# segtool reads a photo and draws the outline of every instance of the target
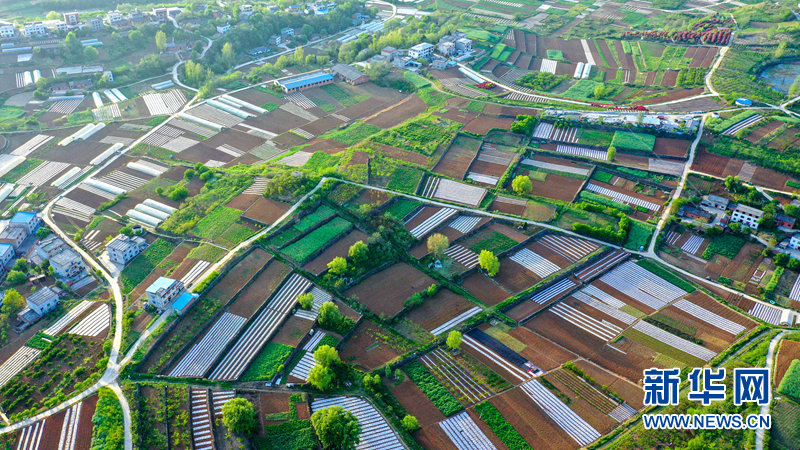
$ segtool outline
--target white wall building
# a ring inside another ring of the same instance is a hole
[[[763,215],[763,211],[744,205],[738,205],[732,210],[730,222],[736,222],[740,223],[744,226],[754,229],[758,229],[758,222]]]
[[[430,58],[433,53],[435,48],[432,44],[423,42],[414,46],[409,49],[408,54],[412,59]]]
[[[139,236],[129,237],[125,235],[119,235],[110,242],[107,247],[107,251],[109,255],[110,260],[116,263],[124,265],[128,263],[143,251],[147,245],[145,240]]]
[[[29,295],[26,300],[28,308],[29,308],[37,314],[41,316],[55,309],[59,302],[59,296],[51,287],[42,287],[35,292]]]
[[[31,37],[36,36],[44,36],[48,33],[46,29],[42,22],[38,21],[36,22],[29,22],[24,24],[23,29],[25,36]]]

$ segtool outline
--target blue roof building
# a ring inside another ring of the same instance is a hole
[[[9,227],[18,227],[25,228],[28,234],[31,234],[35,231],[39,224],[40,220],[36,213],[30,212],[17,212],[9,221]]]
[[[167,308],[172,301],[178,298],[185,293],[185,289],[184,284],[180,281],[165,277],[159,277],[156,281],[151,284],[146,290],[148,302],[159,310],[163,310]]]
[[[319,70],[299,75],[291,76],[276,80],[273,82],[278,86],[286,93],[296,92],[308,88],[321,86],[333,83],[334,79],[333,75],[323,70]]]
[[[188,292],[184,292],[174,301],[172,306],[178,314],[182,315],[189,307],[198,296],[194,294]]]
[[[744,98],[738,98],[735,100],[735,104],[742,106],[748,107],[753,105],[753,104],[752,100]]]

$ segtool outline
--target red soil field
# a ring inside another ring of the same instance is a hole
[[[335,243],[318,256],[304,265],[304,269],[316,275],[319,275],[327,270],[327,264],[334,258],[338,256],[346,256],[350,246],[359,240],[366,242],[369,236],[358,230],[354,230]]]
[[[403,382],[397,385],[390,380],[384,379],[384,383],[391,391],[409,414],[415,416],[423,427],[439,427],[436,423],[445,419],[445,416],[438,410],[418,387],[405,374]]]
[[[255,275],[257,271],[271,260],[272,256],[262,249],[256,247],[240,262],[224,275],[224,276],[211,290],[208,294],[209,297],[217,299],[224,305],[231,299],[233,295],[237,292]]]
[[[565,321],[551,313],[547,312],[538,315],[524,326],[552,341],[557,343],[573,352],[633,381],[640,380],[643,370],[654,366],[653,359],[657,354],[650,349],[624,338],[613,345],[622,351],[610,348],[605,342]]]
[[[800,342],[783,339],[780,344],[776,359],[776,366],[774,372],[774,386],[777,386],[782,380],[793,360],[800,359]]]
[[[704,89],[703,87],[690,89],[682,88],[678,88],[671,91],[666,95],[642,100],[635,102],[635,104],[648,105],[678,100],[698,95],[703,93]]]
[[[386,343],[377,340],[373,335],[377,333],[382,333],[377,324],[369,321],[364,321],[359,325],[340,351],[340,355],[343,360],[352,363],[369,371],[371,371],[398,356],[399,353],[391,348]]]
[[[525,349],[518,353],[545,371],[553,370],[569,360],[576,358],[575,354],[545,338],[535,333],[524,327],[517,327],[510,330],[508,334],[527,345]]]
[[[227,312],[247,318],[253,316],[277,289],[282,282],[291,272],[291,268],[279,261],[273,260],[265,270],[244,290],[239,295],[236,299],[230,306]]]
[[[366,123],[378,126],[382,128],[390,128],[395,126],[410,118],[414,117],[427,109],[427,104],[415,95],[410,95],[401,101],[369,117],[365,121]]]
[[[442,289],[432,298],[426,299],[423,304],[415,309],[405,317],[416,323],[426,330],[430,331],[476,306],[464,298],[447,289]]]
[[[500,117],[488,115],[489,111],[485,108],[483,113],[465,125],[464,131],[482,135],[487,133],[491,130],[496,128],[499,129],[508,130],[511,124],[515,119],[511,117]]]
[[[543,412],[528,396],[521,388],[517,387],[490,400],[491,404],[496,407],[503,416],[524,438],[532,448],[558,450],[577,447],[577,443],[558,425]]]
[[[496,198],[489,207],[489,211],[497,211],[502,213],[516,215],[521,217],[524,213],[526,208],[525,204],[515,204],[498,201]]]
[[[531,191],[532,195],[570,202],[573,200],[578,193],[585,180],[566,176],[551,174],[547,174],[544,181],[532,180],[533,187]]]
[[[707,152],[704,147],[700,146],[697,151],[696,156],[692,165],[692,169],[701,172],[720,177],[724,177],[730,175],[737,175],[745,161]]]
[[[400,262],[369,277],[345,292],[346,295],[359,301],[377,314],[383,313],[387,316],[393,316],[403,309],[403,302],[415,293],[419,292],[435,283],[433,279],[408,264]]]
[[[512,294],[485,275],[479,272],[475,272],[467,277],[462,284],[463,287],[482,302],[488,306],[494,306],[507,298]]]
[[[81,409],[80,420],[75,440],[75,448],[82,449],[91,448],[91,441],[93,429],[93,424],[91,419],[95,411],[98,398],[97,394],[90,397],[84,400]]]
[[[313,322],[295,315],[291,315],[281,326],[276,334],[271,340],[271,342],[287,345],[293,347],[297,347],[308,333],[314,324]]]
[[[691,140],[657,137],[655,143],[653,153],[657,155],[680,157],[686,157],[691,144]]]
[[[755,129],[745,138],[752,143],[755,143],[768,134],[781,126],[783,122],[777,120],[773,120]]]
[[[250,219],[265,225],[270,225],[283,215],[290,207],[289,205],[278,201],[262,197],[261,197],[248,208],[242,216],[247,219]]]

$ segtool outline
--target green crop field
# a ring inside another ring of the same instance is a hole
[[[460,128],[461,124],[441,118],[428,116],[411,121],[392,129],[387,130],[372,137],[372,141],[415,152],[421,153],[429,156],[433,154],[439,146],[450,139]]]
[[[704,251],[702,255],[703,259],[710,259],[717,254],[733,259],[739,252],[745,243],[744,238],[731,234],[724,234],[724,235],[712,238],[708,246]]]
[[[237,221],[243,212],[237,209],[222,206],[213,210],[211,213],[204,217],[197,223],[192,232],[198,236],[209,239],[214,240],[224,232]]]
[[[412,211],[422,204],[421,202],[405,198],[399,198],[391,205],[384,210],[384,214],[388,214],[397,219],[401,220]]]
[[[351,223],[344,219],[336,217],[325,225],[316,229],[297,241],[283,248],[282,252],[296,261],[301,263],[323,246],[340,234],[351,227]]]
[[[320,222],[326,219],[334,214],[334,211],[329,207],[323,204],[314,211],[301,219],[292,227],[301,232],[304,232],[310,229]]]
[[[655,136],[647,134],[622,131],[616,131],[612,140],[611,145],[619,149],[624,149],[633,151],[648,152],[648,153],[652,152],[655,144]]]
[[[129,293],[150,274],[155,267],[175,249],[176,245],[168,241],[158,238],[147,249],[132,260],[121,272],[120,279],[123,285],[123,291],[125,294]]]
[[[546,52],[548,60],[549,59],[559,61],[566,61],[564,57],[563,52],[560,50],[554,50],[548,49]]]
[[[341,130],[330,131],[322,136],[323,138],[332,139],[348,146],[353,145],[364,140],[372,135],[381,131],[379,127],[361,122],[355,122],[346,128]]]
[[[488,250],[494,253],[495,255],[508,249],[517,244],[517,241],[514,240],[499,232],[493,232],[490,236],[478,242],[471,247],[472,251],[479,253],[483,250]]]
[[[578,138],[578,144],[595,146],[600,147],[610,147],[613,136],[611,133],[601,130],[587,129],[581,129]]]
[[[283,344],[273,342],[269,342],[259,353],[242,376],[241,381],[256,381],[271,380],[277,373],[283,369],[283,364],[292,352],[293,347]]]
[[[385,188],[407,193],[414,193],[421,180],[425,173],[424,171],[413,167],[405,166],[398,166],[392,174],[389,182]]]

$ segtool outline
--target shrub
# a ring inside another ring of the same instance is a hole
[[[778,387],[778,392],[791,397],[796,400],[800,401],[800,360],[793,360]]]

